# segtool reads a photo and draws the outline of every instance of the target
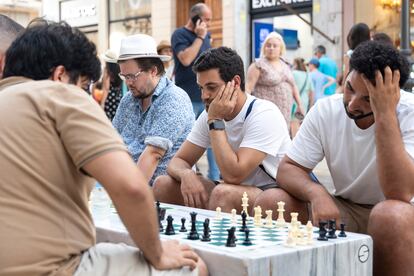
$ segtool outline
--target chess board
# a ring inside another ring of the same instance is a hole
[[[250,231],[249,235],[252,245],[242,245],[246,235],[239,230],[242,224],[240,215],[237,216],[237,223],[232,223],[231,214],[222,213],[222,219],[216,219],[216,212],[168,204],[161,204],[161,207],[166,209],[165,217],[162,223],[165,231],[167,224],[166,218],[170,214],[174,219],[173,223],[175,235],[167,235],[163,232],[159,232],[161,239],[175,239],[190,245],[201,256],[208,266],[211,275],[255,275],[294,276],[352,275],[365,276],[372,275],[372,239],[366,235],[347,232],[347,237],[343,238],[330,239],[326,241],[318,241],[318,228],[313,227],[313,243],[309,245],[297,245],[293,247],[286,247],[286,241],[290,225],[280,228],[269,228],[254,225],[252,216],[247,219],[247,226]],[[134,245],[114,208],[110,215],[103,219],[94,216],[98,242],[122,242]],[[200,238],[199,240],[189,240],[188,235],[191,228],[190,212],[197,212],[196,228]],[[227,231],[232,226],[236,227],[236,247],[226,247]],[[203,233],[203,223],[206,218],[209,218],[210,235],[211,241],[207,242],[201,241]],[[181,220],[184,216],[186,220],[185,225],[187,232],[179,232],[181,225]],[[299,228],[304,229],[305,225]]]

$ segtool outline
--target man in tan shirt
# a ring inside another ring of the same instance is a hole
[[[100,65],[94,44],[88,41],[84,34],[64,23],[50,23],[40,21],[28,27],[12,44],[6,54],[6,62],[0,87],[0,204],[0,275],[150,275],[187,275],[207,273],[204,264],[190,248],[173,241],[160,243],[154,200],[149,188],[142,175],[128,154],[124,145],[98,105],[78,87],[88,88],[89,82],[99,79]],[[95,245],[95,230],[88,206],[88,198],[94,181],[90,176],[94,177],[105,187],[131,236],[140,250],[124,245],[106,243]]]

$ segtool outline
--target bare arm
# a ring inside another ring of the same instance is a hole
[[[98,157],[87,163],[84,167],[85,170],[104,186],[111,198],[122,220],[136,245],[141,249],[145,256],[152,264],[156,264],[160,262],[162,251],[161,243],[159,239],[158,226],[154,204],[154,198],[146,181],[141,173],[129,157],[127,153],[119,151],[107,153]],[[139,211],[132,212],[131,210],[145,210],[145,212]]]
[[[215,158],[225,183],[238,184],[242,184],[242,181],[246,179],[252,172],[255,169],[259,166],[266,156],[266,153],[250,148],[241,148],[236,152],[234,152],[229,143],[225,131],[217,130],[210,130],[210,135],[211,143]]]
[[[335,80],[333,77],[327,76],[328,80],[328,81],[327,83],[323,85],[322,89],[324,92],[326,88],[334,84],[335,84],[336,81]]]
[[[399,84],[400,74],[398,70],[392,72],[388,66],[384,71],[385,73],[384,79],[379,71],[376,72],[376,84],[374,87],[368,80],[364,80],[369,92],[371,105],[375,119],[375,133],[377,157],[378,174],[381,187],[384,194],[387,199],[394,199],[406,202],[410,202],[414,195],[414,184],[412,180],[414,176],[414,165],[413,161],[405,149],[396,112],[396,108],[400,98],[400,91]]]
[[[293,82],[289,82],[292,88],[292,94],[295,101],[297,105],[297,112],[298,112],[304,115],[305,114],[305,110],[303,110],[303,108],[301,100],[299,91],[295,83]]]
[[[192,45],[177,54],[177,57],[181,63],[182,64],[185,66],[189,66],[195,59],[203,43],[203,40],[197,37],[193,42]]]
[[[165,150],[155,146],[147,145],[146,147],[140,156],[137,163],[138,167],[143,174],[147,182],[151,179],[157,167],[159,162],[166,152]]]
[[[186,206],[201,208],[206,208],[208,201],[208,192],[198,176],[197,176],[195,171],[192,170],[192,166],[197,162],[204,152],[206,150],[188,141],[185,141],[170,163],[167,170],[170,176],[180,183],[180,187],[184,202]]]
[[[177,57],[181,63],[185,66],[189,66],[196,58],[200,50],[203,43],[204,39],[206,39],[207,33],[208,31],[206,23],[201,21],[202,20],[198,20],[194,29],[194,33],[198,36],[197,37],[193,42],[192,45],[187,48],[184,50],[177,53]]]
[[[252,63],[249,67],[247,73],[246,83],[245,88],[245,92],[251,94],[251,93],[254,89],[259,77],[260,77],[260,70],[256,67],[255,63]]]
[[[313,218],[313,224],[316,225],[321,220],[333,219],[334,217],[338,222],[340,217],[339,211],[328,192],[323,186],[312,181],[309,174],[311,170],[302,166],[295,162],[286,155],[282,160],[279,166],[276,180],[280,187],[295,197],[305,202],[309,202],[311,203]]]
[[[314,98],[314,92],[311,90],[309,90],[308,93],[309,97],[309,101],[308,110],[309,112],[309,110],[314,104],[315,99]]]

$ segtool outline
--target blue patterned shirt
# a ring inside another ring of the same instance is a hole
[[[167,165],[184,141],[191,130],[195,119],[191,102],[186,92],[171,82],[167,77],[162,76],[152,96],[152,102],[147,110],[143,112],[140,99],[134,97],[129,90],[122,99],[113,120],[113,124],[122,137],[134,161],[137,162],[139,157],[147,145],[156,146],[167,151],[160,161],[156,170],[150,182],[150,186],[157,176],[166,174]]]

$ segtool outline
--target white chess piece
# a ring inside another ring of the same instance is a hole
[[[236,209],[232,209],[231,212],[231,223],[233,224],[237,224],[237,219],[236,215],[237,213]]]
[[[297,234],[298,230],[299,232],[298,222],[297,217],[298,219],[298,213],[296,212],[292,212],[291,214],[290,212],[291,218],[291,224],[290,222],[291,227],[290,228],[292,232],[294,237],[296,238]]]
[[[216,219],[221,220],[222,218],[221,211],[221,207],[217,207],[216,210]]]
[[[284,214],[285,208],[284,210],[285,202],[281,201],[280,201],[278,202],[277,203],[278,207],[277,212],[278,210],[278,217],[276,223],[276,227],[284,227],[286,223],[284,218]]]
[[[247,219],[249,216],[247,207],[249,206],[248,201],[249,200],[246,192],[244,192],[243,195],[242,199],[240,200],[242,200],[242,204],[241,205],[243,209],[242,209],[246,214]]]
[[[294,247],[296,246],[295,239],[292,232],[290,231],[289,230],[287,239],[285,245],[285,246],[290,247]]]
[[[271,210],[266,210],[265,212],[267,216],[266,219],[265,227],[270,228],[274,227],[273,226],[272,213],[274,212]]]
[[[308,221],[306,225],[307,239],[307,243],[308,245],[313,244],[313,226],[311,222],[312,221]]]

